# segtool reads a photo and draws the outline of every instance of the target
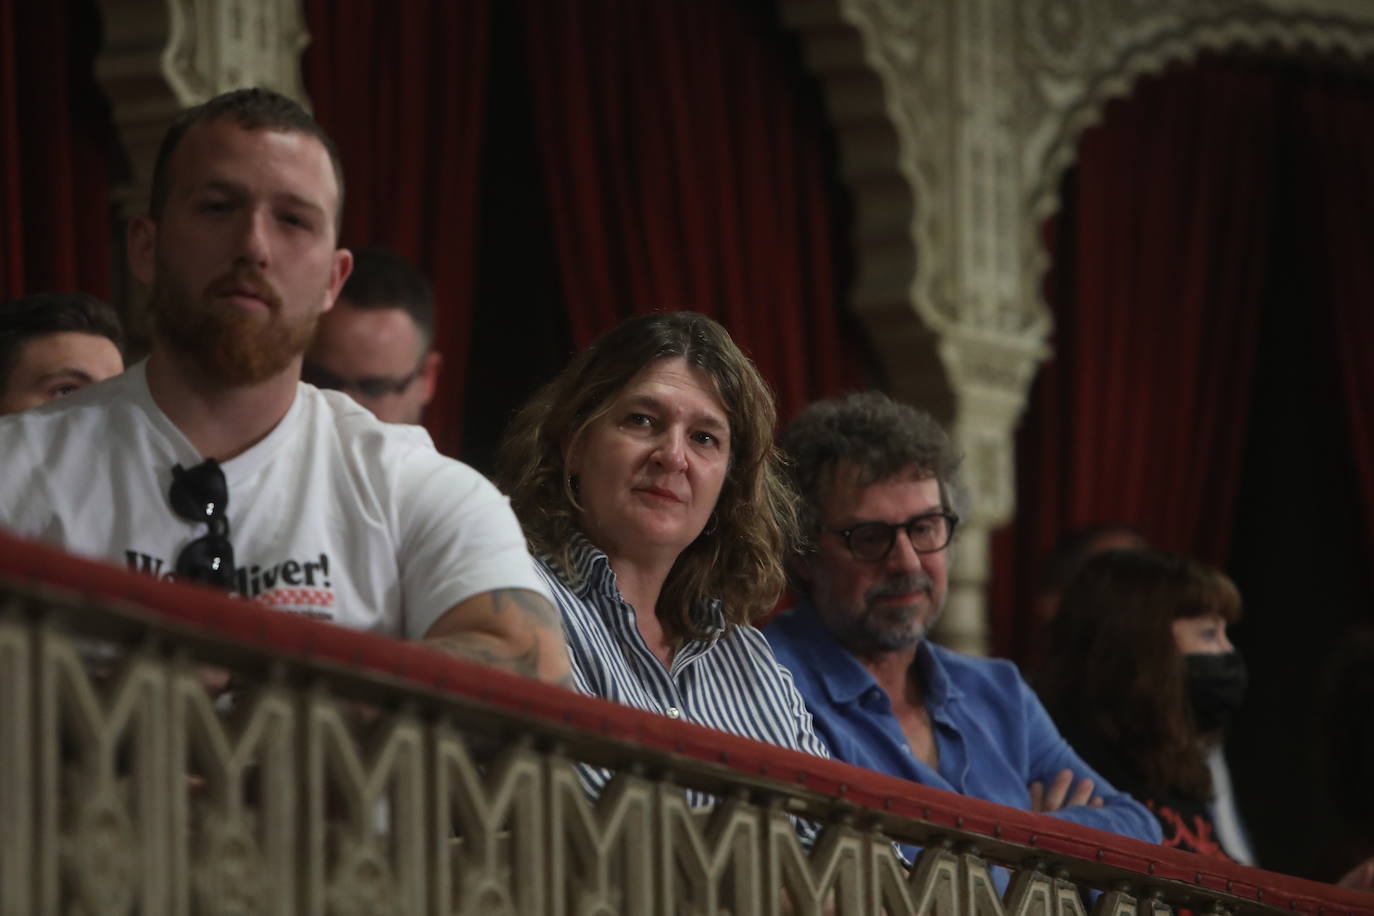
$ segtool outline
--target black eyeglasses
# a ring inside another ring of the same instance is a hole
[[[177,557],[174,571],[178,580],[196,582],[232,591],[235,564],[232,544],[229,539],[229,523],[227,517],[227,482],[219,464],[212,458],[187,470],[176,464],[173,468],[173,480],[169,494],[171,504],[178,516],[190,521],[208,523],[209,533],[187,544]]]
[[[851,554],[859,560],[874,562],[885,560],[895,543],[896,531],[904,529],[915,553],[932,553],[944,549],[950,542],[959,520],[958,516],[948,511],[920,515],[901,523],[893,524],[877,521],[861,523],[842,530],[833,530],[829,532],[842,538]]]
[[[408,389],[423,372],[425,362],[423,356],[420,363],[409,375],[398,378],[381,376],[352,379],[341,376],[319,366],[309,363],[302,364],[302,380],[318,388],[345,391],[354,391],[369,399],[373,399],[399,394]]]

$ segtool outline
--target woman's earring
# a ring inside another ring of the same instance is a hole
[[[717,531],[719,521],[717,512],[713,511],[706,527],[701,534],[708,536],[713,534]]]

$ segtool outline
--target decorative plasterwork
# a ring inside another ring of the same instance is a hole
[[[928,295],[919,302],[927,314],[913,316],[915,285],[932,286],[946,281],[939,258],[917,272],[916,250],[944,250],[950,225],[926,218],[936,195],[949,190],[936,181],[945,152],[922,141],[920,126],[950,124],[953,112],[947,96],[949,58],[947,4],[926,2],[857,5],[831,0],[780,0],[781,16],[801,33],[808,62],[821,79],[841,148],[841,176],[855,199],[854,242],[859,258],[851,305],[865,323],[892,387],[910,398],[918,396],[943,420],[953,419],[953,395],[936,351],[940,329],[952,311],[933,306]],[[896,92],[892,87],[901,85],[942,87],[932,92]]]
[[[855,197],[858,274],[851,304],[868,326],[894,393],[929,409],[951,427],[965,449],[986,453],[987,431],[964,430],[966,417],[976,415],[1008,441],[1034,370],[1044,357],[1048,320],[1023,288],[1019,239],[1022,205],[1021,159],[1014,126],[1017,83],[1021,78],[1008,51],[1017,37],[1016,5],[1002,0],[782,0],[783,16],[802,33],[809,63],[823,81],[842,150],[842,177]],[[984,476],[983,469],[1011,466],[1001,457],[970,466],[971,517],[986,525],[1004,521],[1011,511],[1010,473]]]
[[[251,85],[265,86],[302,101],[305,97],[299,58],[309,40],[297,0],[172,0],[171,38],[161,58],[168,77],[184,104],[194,104],[231,89]]]
[[[1045,260],[1039,228],[1057,205],[1057,182],[1074,155],[1077,136],[1098,118],[1107,99],[1126,94],[1139,77],[1209,49],[1248,47],[1291,53],[1340,53],[1358,58],[1374,52],[1374,2],[1366,0],[781,0],[782,15],[802,36],[809,64],[822,80],[842,151],[842,177],[854,195],[859,271],[851,303],[870,328],[894,391],[927,406],[958,431],[972,410],[980,422],[1001,425],[1008,440],[1035,371],[1046,354],[1050,320],[1039,286]],[[990,480],[979,470],[973,509],[988,524],[1006,519],[1013,508],[1009,480]],[[1010,467],[1009,461],[979,461],[983,468]],[[986,429],[972,438],[986,443]]]
[[[266,86],[305,103],[299,58],[308,38],[298,0],[100,0],[105,27],[105,43],[96,67],[99,79],[110,100],[133,170],[132,186],[119,190],[117,202],[126,218],[143,206],[158,143],[177,113],[227,90],[244,86]]]
[[[1078,0],[1041,0],[1028,8],[1017,49],[1019,84],[1017,133],[1021,138],[1021,171],[1026,176],[1022,225],[1022,261],[1030,292],[1040,299],[1039,280],[1048,264],[1039,227],[1057,209],[1059,180],[1074,159],[1079,135],[1098,120],[1110,99],[1127,95],[1141,78],[1209,51],[1245,49],[1286,56],[1374,58],[1374,1],[1361,0],[1121,0],[1107,5]]]
[[[940,637],[958,648],[977,651],[985,645],[984,595],[988,572],[987,540],[990,529],[1010,517],[1013,508],[1012,437],[1032,376],[1047,352],[1048,313],[1025,288],[1020,242],[1024,200],[1019,139],[1015,131],[1019,74],[1010,50],[1017,40],[1017,5],[1007,0],[780,0],[784,18],[800,31],[808,61],[824,84],[841,151],[842,177],[853,194],[858,273],[850,304],[869,328],[893,394],[929,409],[949,427],[966,457],[964,472],[969,498],[963,508],[966,521],[954,559],[949,602]]]
[[[1015,512],[1013,437],[1034,374],[1046,356],[1051,320],[1040,285],[1047,258],[1040,229],[1058,206],[1058,181],[1075,156],[1078,137],[1113,97],[1125,95],[1140,77],[1209,50],[1248,48],[1286,54],[1338,54],[1356,58],[1374,55],[1374,0],[779,0],[783,16],[801,35],[809,64],[824,84],[842,155],[842,176],[855,200],[858,273],[850,304],[869,328],[893,393],[927,407],[950,426],[965,455],[969,521],[953,571],[949,616],[955,644],[973,649],[981,642],[981,605],[988,572],[986,534]]]

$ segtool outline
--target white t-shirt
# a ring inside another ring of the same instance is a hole
[[[474,469],[438,454],[423,428],[382,423],[346,396],[302,383],[286,416],[261,442],[221,465],[228,485],[227,514],[237,567],[235,593],[272,607],[362,630],[416,639],[449,608],[479,593],[502,588],[523,588],[550,597],[529,557],[523,536],[506,498]],[[155,404],[148,389],[143,362],[121,375],[45,406],[0,419],[0,527],[158,577],[171,578],[179,551],[209,528],[176,516],[169,501],[173,465],[192,468],[203,458]]]

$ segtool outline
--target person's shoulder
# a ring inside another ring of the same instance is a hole
[[[784,681],[804,695],[804,689],[810,682],[810,678],[805,671],[794,672],[793,668],[776,649],[761,629],[748,623],[738,623],[725,628],[718,641],[717,651],[724,650],[734,661],[734,665],[753,672],[747,679],[756,687],[768,691],[776,691]]]
[[[584,609],[584,604],[565,577],[549,558],[531,555],[531,561],[534,571],[547,586],[556,604],[565,615],[577,613]]]
[[[428,432],[423,426],[383,422],[369,411],[341,392],[320,389],[301,383],[298,395],[304,402],[304,412],[318,434],[334,439],[344,455],[372,470],[392,471],[412,475],[428,470],[467,477],[482,477],[474,469],[437,451]]]
[[[71,394],[21,412],[0,417],[0,443],[17,444],[20,440],[40,452],[50,447],[65,447],[67,441],[75,434],[85,438],[87,442],[95,441],[101,427],[123,426],[128,408],[132,405],[126,373],[82,388]]]
[[[0,520],[7,526],[39,536],[51,524],[57,499],[77,499],[72,495],[107,478],[113,467],[138,452],[127,447],[146,428],[138,408],[128,403],[130,398],[124,386],[113,379],[85,387],[65,397],[34,408],[0,418],[0,476],[5,483],[0,489]],[[145,462],[135,461],[136,466],[142,468]]]
[[[1025,683],[1017,665],[1008,659],[969,655],[933,642],[926,642],[928,649],[944,668],[951,678],[957,682],[983,682],[999,686],[1021,685]]]
[[[765,624],[760,631],[780,660],[785,654],[789,659],[795,656],[800,638],[799,629],[802,612],[798,606],[793,606],[780,612]]]
[[[373,441],[395,448],[435,450],[432,440],[423,426],[382,422],[368,410],[346,395],[337,391],[320,389],[302,382],[298,388],[298,397],[302,398],[311,414],[327,425],[346,443]]]
[[[810,611],[798,604],[777,615],[762,628],[761,634],[768,644],[777,662],[790,671],[802,692],[808,695],[823,677],[823,672],[834,667],[836,654],[846,651],[826,635],[819,633]]]
[[[142,380],[142,364],[137,364],[121,374],[85,385],[72,393],[12,416],[39,418],[70,418],[94,414],[121,405],[132,404],[138,401],[138,390],[146,385]]]
[[[770,665],[774,663],[776,652],[760,628],[748,623],[738,623],[723,627],[720,637],[720,642],[733,647],[735,651],[758,657],[767,659]]]
[[[306,443],[305,452],[317,466],[327,465],[332,476],[346,483],[360,501],[385,506],[403,526],[443,518],[453,521],[464,515],[491,523],[493,513],[509,514],[508,501],[489,480],[473,467],[438,452],[423,426],[384,423],[345,395],[301,384],[300,426],[293,434]],[[518,524],[511,515],[508,523],[518,532]]]

